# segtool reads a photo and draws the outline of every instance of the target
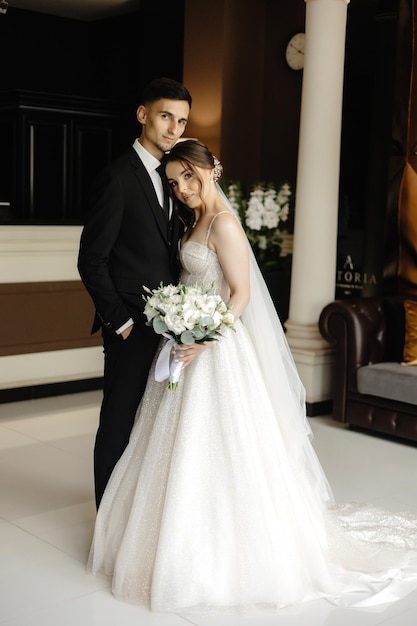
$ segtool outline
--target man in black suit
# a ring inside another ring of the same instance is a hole
[[[142,285],[153,289],[161,284],[177,283],[178,278],[177,245],[181,232],[180,221],[171,215],[172,208],[164,193],[163,175],[156,170],[164,153],[169,151],[185,130],[191,105],[191,96],[184,86],[170,79],[162,78],[151,82],[144,90],[142,102],[137,111],[137,118],[142,127],[141,135],[129,150],[104,169],[94,182],[90,191],[89,206],[80,243],[78,267],[81,278],[94,303],[96,310],[92,333],[101,328],[104,348],[104,380],[103,397],[94,453],[94,463],[96,502],[98,506],[111,473],[127,445],[138,405],[143,394],[151,364],[160,339],[145,323]]]

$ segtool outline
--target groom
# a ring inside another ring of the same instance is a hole
[[[88,210],[80,243],[78,269],[83,282],[93,301],[96,311],[91,333],[101,329],[104,348],[104,384],[99,426],[95,441],[94,464],[96,503],[98,507],[112,471],[127,445],[137,409],[143,393],[152,361],[160,339],[145,322],[142,286],[154,288],[161,284],[177,283],[178,278],[177,245],[180,234],[180,221],[171,216],[172,209],[171,202],[164,193],[164,183],[158,169],[163,154],[171,149],[184,132],[188,119],[192,100],[188,90],[178,82],[167,78],[154,79],[145,89],[141,104],[137,110],[137,118],[142,127],[141,135],[129,150],[104,169],[94,182],[90,191]]]

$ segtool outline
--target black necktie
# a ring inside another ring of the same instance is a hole
[[[165,173],[164,168],[162,164],[156,168],[160,176],[162,182],[163,194],[163,208],[169,219],[169,207],[170,209],[169,196],[170,198],[169,191],[168,182]]]

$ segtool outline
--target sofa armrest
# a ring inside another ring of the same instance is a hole
[[[385,351],[385,339],[386,331],[383,311],[380,298],[353,298],[344,300],[337,300],[327,305],[322,311],[319,321],[319,328],[322,335],[325,339],[335,346],[334,394],[333,403],[333,416],[340,421],[345,421],[345,413],[346,399],[348,392],[357,393],[357,369],[361,366],[379,362],[383,359]]]

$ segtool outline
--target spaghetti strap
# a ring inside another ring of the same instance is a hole
[[[204,244],[207,248],[208,241],[213,223],[216,218],[220,215],[225,213],[230,214],[230,211],[226,210],[222,211],[221,211],[215,215],[214,216],[211,221],[208,227],[205,240],[205,244]]]

